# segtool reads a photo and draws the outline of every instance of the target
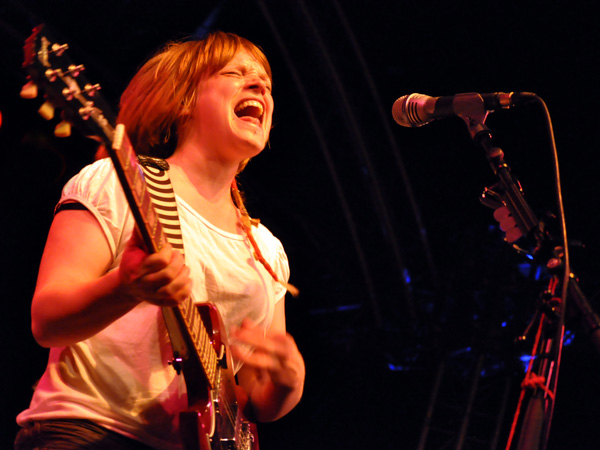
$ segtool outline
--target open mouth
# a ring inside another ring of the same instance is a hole
[[[236,106],[234,111],[236,115],[240,118],[245,119],[254,119],[257,123],[261,123],[264,111],[261,103],[255,100],[247,100],[242,102]]]

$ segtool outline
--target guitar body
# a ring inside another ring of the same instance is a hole
[[[189,408],[179,413],[181,437],[185,450],[258,450],[258,438],[256,425],[248,420],[246,416],[249,407],[246,396],[242,388],[238,386],[233,371],[233,366],[226,344],[223,339],[223,325],[219,314],[215,306],[210,304],[200,304],[197,308],[210,337],[214,350],[219,356],[219,362],[217,372],[215,389],[194,390],[188,393]],[[193,371],[186,371],[185,360],[183,366],[187,386],[191,384],[188,378]]]

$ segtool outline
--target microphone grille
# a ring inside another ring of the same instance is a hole
[[[421,106],[429,97],[422,94],[409,94],[411,95],[406,95],[399,98],[394,102],[392,109],[392,115],[394,119],[399,125],[407,127],[418,127],[428,123],[428,120],[422,119],[419,115],[419,110]]]

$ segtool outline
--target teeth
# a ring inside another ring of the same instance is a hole
[[[239,104],[235,109],[235,113],[237,114],[242,111],[250,107],[253,110],[245,111],[250,115],[256,118],[260,118],[263,113],[263,107],[259,101],[253,100],[247,100]]]

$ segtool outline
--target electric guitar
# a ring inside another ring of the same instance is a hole
[[[258,438],[255,424],[246,418],[247,399],[235,380],[231,358],[223,338],[222,325],[218,312],[213,305],[194,305],[191,298],[176,307],[162,308],[173,349],[172,365],[178,373],[183,373],[188,394],[188,408],[180,413],[181,437],[185,450],[258,450]],[[143,241],[149,252],[157,252],[167,243],[168,227],[162,224],[152,199],[155,192],[146,182],[137,163],[137,157],[122,124],[114,126],[114,117],[107,104],[98,93],[100,85],[89,83],[83,73],[85,67],[72,63],[66,53],[68,45],[55,43],[41,24],[25,42],[23,67],[28,74],[28,82],[20,92],[23,98],[35,98],[39,87],[45,93],[46,101],[40,109],[41,115],[51,121],[55,107],[61,109],[63,121],[56,126],[55,135],[64,136],[70,135],[70,124],[74,123],[85,135],[92,136],[102,141],[112,161]]]

